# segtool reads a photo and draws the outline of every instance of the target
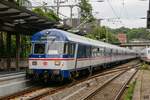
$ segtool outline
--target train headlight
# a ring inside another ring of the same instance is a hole
[[[55,65],[58,66],[60,66],[61,62],[59,61],[55,61]]]
[[[32,65],[37,65],[37,63],[38,62],[34,61],[33,60]]]
[[[44,67],[45,66],[48,65],[48,62],[43,62]]]

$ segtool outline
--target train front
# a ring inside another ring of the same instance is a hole
[[[44,80],[42,79],[51,80],[61,80],[65,78],[69,78],[70,77],[70,73],[69,72],[66,68],[68,61],[73,61],[72,58],[67,55],[67,52],[66,47],[68,43],[67,44],[66,38],[64,35],[59,32],[55,30],[46,30],[39,32],[32,36],[32,48],[31,53],[29,57],[29,70],[27,74],[28,77],[37,80]]]

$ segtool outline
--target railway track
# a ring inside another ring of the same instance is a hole
[[[105,82],[102,86],[98,87],[93,91],[91,92],[80,100],[119,100],[121,96],[126,88],[126,87],[130,81],[136,73],[139,70],[136,68],[132,68],[135,69],[131,72],[132,69],[128,70],[126,70],[122,72],[116,76]],[[120,84],[118,83],[123,82]],[[129,73],[130,72],[132,73]]]
[[[9,72],[5,73],[4,72],[0,74],[0,78],[5,77],[13,76],[21,74],[25,74],[25,72],[13,72],[7,73]]]
[[[25,74],[21,74],[19,75],[20,74],[12,76],[6,77],[2,77],[0,78],[0,82],[8,81],[11,80],[21,78],[25,78]]]
[[[22,91],[24,89],[30,88],[26,86],[29,86],[29,79],[28,81],[25,77],[25,72],[16,72],[10,73],[6,72],[8,73],[3,73],[3,75],[0,75],[0,97],[2,97],[2,96],[11,94],[15,92]]]
[[[25,76],[25,72],[20,72],[16,73],[12,73],[8,74],[0,75],[0,82],[11,80],[20,78],[24,78]]]
[[[42,89],[42,87],[30,87],[29,89],[25,89],[25,90],[18,92],[20,93],[16,92],[18,93],[13,93],[13,94],[0,97],[0,100],[6,100],[15,99],[17,97],[22,96],[23,99],[24,96],[22,95],[33,92],[34,91],[36,91]]]
[[[22,99],[27,100],[25,99],[32,100],[38,100],[42,98],[46,97],[50,95],[52,95],[58,92],[72,87],[78,84],[80,84],[86,81],[90,80],[95,79],[100,76],[104,76],[110,74],[116,73],[120,72],[119,73],[124,70],[128,70],[132,68],[133,68],[133,64],[129,64],[129,65],[122,66],[119,68],[113,68],[109,70],[103,72],[92,76],[84,79],[79,80],[75,80],[75,81],[69,84],[66,84],[62,86],[56,87],[36,87],[28,89],[18,93],[13,94],[8,96],[2,97],[0,99],[13,99],[18,100]]]

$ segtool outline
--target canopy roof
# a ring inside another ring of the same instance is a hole
[[[55,27],[56,24],[58,24],[58,21],[53,21],[45,17],[41,16],[40,16],[37,14],[23,7],[19,7],[17,4],[2,0],[0,0],[0,31],[2,31],[15,32],[13,33],[17,32],[27,34],[31,34],[31,33],[39,31],[44,29],[49,28]]]

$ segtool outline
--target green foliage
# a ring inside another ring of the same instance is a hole
[[[46,16],[45,15],[44,11],[40,8],[36,8],[32,10],[34,11],[33,12],[37,13],[42,16]]]
[[[119,41],[116,36],[116,35],[112,33],[109,31],[108,31],[107,35],[108,33],[107,37],[108,35],[108,42],[114,44],[119,43]]]
[[[116,34],[120,33],[124,33],[128,35],[127,36],[128,41],[129,41],[133,39],[139,39],[150,40],[150,32],[147,31],[146,28],[135,28],[131,29],[123,27],[116,29],[109,29],[112,33]]]
[[[31,45],[30,47],[31,40],[30,42],[30,36],[27,36],[21,35],[21,40],[20,38],[21,42],[20,40],[21,43],[20,48],[20,56],[21,58],[25,58],[28,57],[29,54],[31,49],[30,50]],[[7,33],[3,32],[0,32],[0,58],[4,58],[7,57],[7,53],[8,55],[7,50],[7,43],[6,39]],[[12,49],[9,50],[10,54],[11,57],[14,58],[16,57],[16,37],[17,36],[13,35],[11,37],[11,47],[10,48]]]
[[[16,55],[16,37],[17,36],[13,35],[11,37],[11,51],[10,49],[11,53],[10,52],[11,56],[11,57],[15,57]]]
[[[41,9],[43,8],[34,8],[32,11],[42,16],[44,16],[53,21],[58,21],[59,19],[59,18],[53,11],[53,10],[45,8]],[[25,2],[31,2],[28,0],[16,0],[16,1],[19,6],[23,6],[21,5],[25,4]]]
[[[107,28],[103,26],[104,27],[96,26],[95,26],[92,31],[92,32],[87,34],[86,37],[97,40],[103,41],[107,41],[107,39],[109,43],[116,43],[117,42],[118,44],[118,40],[114,34],[113,35],[110,31],[109,32]]]
[[[3,32],[0,32],[0,57],[4,57],[7,53],[6,52],[6,35],[3,34]]]
[[[132,98],[135,86],[136,82],[135,80],[133,83],[129,85],[129,87],[125,96],[125,99],[123,100],[132,100]]]
[[[92,7],[90,3],[89,4],[89,0],[81,0],[81,3],[80,1],[79,6],[81,10],[81,22],[85,20],[87,20],[88,17],[88,21],[86,22],[91,22],[95,19],[93,15],[92,14]]]
[[[146,29],[144,28],[139,28],[137,29],[135,28],[133,29],[128,32],[127,31],[127,35],[129,39],[130,40],[135,38],[138,39],[146,39],[147,40],[148,39],[149,41],[150,37],[150,32],[146,31]]]
[[[17,1],[16,2],[19,6],[32,5],[30,1],[28,0],[15,0],[13,1]]]
[[[59,19],[59,18],[53,11],[49,9],[50,10],[45,10],[44,12],[44,9],[40,8],[36,8],[32,10],[34,11],[32,12],[34,12],[42,16],[44,16],[53,21],[58,21]]]
[[[20,7],[22,4],[22,2],[23,4],[25,0],[16,0],[17,3]]]
[[[149,70],[149,65],[144,62],[141,66],[140,69],[143,70]]]
[[[30,54],[31,47],[30,45],[31,43],[30,36],[21,36],[21,46],[20,50],[21,48],[20,56],[21,58],[25,58],[29,56],[28,55]]]

